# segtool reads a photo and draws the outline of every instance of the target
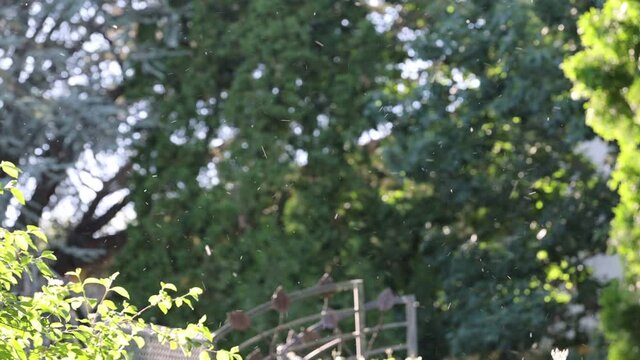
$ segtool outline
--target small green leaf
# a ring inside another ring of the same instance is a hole
[[[66,276],[70,276],[74,277],[78,279],[80,279],[81,270],[82,269],[78,268],[74,271],[69,271],[65,273]]]
[[[85,302],[80,298],[74,298],[70,303],[71,308],[75,310],[79,309],[83,304]]]
[[[23,193],[17,188],[11,188],[10,191],[12,194],[21,205],[25,205],[25,199]]]
[[[130,298],[129,294],[125,288],[119,286],[115,286],[114,288],[113,286],[110,290],[127,299],[131,299]]]
[[[8,342],[10,342],[10,348],[14,353],[14,355],[21,360],[27,360],[26,354],[23,346],[15,339],[12,339]]]
[[[38,332],[41,332],[42,330],[42,325],[37,319],[33,318],[31,320],[30,318],[30,323],[34,329]]]
[[[30,233],[35,236],[39,239],[46,243],[48,242],[48,240],[46,236],[43,232],[38,229],[34,229],[36,230],[29,230],[29,234]]]
[[[104,300],[103,300],[102,304],[106,306],[109,310],[116,310],[117,308],[114,302],[110,300],[106,299]]]
[[[194,287],[189,290],[189,295],[194,297],[202,294],[203,292],[204,291],[200,288],[198,287]]]
[[[42,346],[44,342],[43,339],[43,337],[38,335],[35,335],[33,339],[33,344],[35,348]]]
[[[54,275],[50,268],[43,262],[42,261],[38,261],[37,263],[36,261],[36,266],[41,273],[47,278],[52,278]]]
[[[136,308],[134,306],[128,305],[123,308],[123,313],[131,315],[136,314],[137,312]]]
[[[186,298],[182,298],[182,301],[192,310],[194,310],[193,306],[190,300]]]
[[[82,292],[84,287],[83,287],[82,283],[74,282],[69,282],[68,285],[67,285],[70,291],[76,293],[80,293]]]
[[[16,178],[18,178],[20,170],[12,163],[8,161],[4,161],[0,162],[0,167],[5,173],[11,177]]]
[[[14,240],[19,249],[25,251],[27,250],[29,246],[29,242],[26,238],[26,237],[21,234],[15,234]]]
[[[148,300],[149,304],[153,306],[157,305],[160,301],[160,296],[158,295],[151,295]]]
[[[164,289],[172,290],[173,291],[177,291],[177,289],[175,285],[170,283],[161,283],[161,288]]]
[[[202,351],[199,355],[199,360],[211,360],[211,358],[208,352],[206,351]]]
[[[95,308],[98,302],[98,300],[93,298],[87,298],[86,301],[90,308]]]
[[[231,360],[229,352],[222,350],[218,350],[216,354],[216,360]]]
[[[96,284],[101,285],[107,287],[109,282],[109,279],[108,279],[88,278],[86,279],[85,279],[83,283],[86,285],[89,284]]]
[[[133,339],[138,347],[139,348],[143,348],[145,344],[145,339],[140,336],[134,336]]]
[[[54,255],[52,251],[48,250],[46,250],[42,252],[40,256],[42,259],[55,260],[57,260],[56,256]]]
[[[159,309],[164,313],[162,314],[166,314],[168,313],[168,309],[165,304],[164,302],[159,302],[157,305]]]
[[[213,335],[209,330],[207,327],[203,326],[201,327],[203,328],[199,329],[201,331],[201,335],[202,335],[210,342],[214,341],[213,340]]]

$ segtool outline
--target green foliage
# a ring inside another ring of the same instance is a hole
[[[149,304],[140,310],[128,302],[130,295],[125,288],[113,285],[118,273],[106,278],[83,278],[80,269],[66,274],[70,280],[67,284],[56,278],[47,262],[57,260],[52,252],[40,248],[48,242],[46,237],[36,226],[28,226],[26,231],[20,230],[10,231],[0,227],[0,258],[2,262],[0,269],[0,339],[0,357],[7,359],[114,359],[128,358],[129,345],[135,342],[139,348],[144,346],[144,340],[140,333],[148,328],[148,324],[140,318],[144,312],[156,307],[166,313],[170,308],[186,305],[192,308],[191,300],[197,300],[203,290],[193,287],[188,293],[178,296],[172,294],[178,289],[172,284],[162,283],[160,291],[149,299]],[[194,346],[213,351],[212,336],[204,324],[206,317],[202,317],[196,324],[188,324],[185,329],[172,329],[151,325],[151,330],[157,335],[160,342],[174,348],[180,348],[186,354],[190,354]],[[32,296],[19,296],[12,290],[26,273],[32,279],[40,275],[48,282]],[[0,166],[5,173],[16,179],[20,171],[13,163],[3,161]],[[1,191],[8,190],[20,201],[23,197],[12,179]],[[236,350],[231,352],[218,351],[217,359],[240,359]],[[88,294],[91,288],[99,287],[102,295],[96,298]],[[200,359],[208,359],[207,351],[203,351]],[[127,299],[120,303],[114,297]]]
[[[147,141],[134,160],[141,169],[132,189],[138,220],[129,233],[130,240],[118,261],[126,283],[148,293],[162,272],[175,273],[171,281],[188,286],[203,284],[209,290],[199,309],[216,319],[223,319],[225,312],[235,308],[248,308],[267,298],[280,283],[288,289],[314,284],[324,271],[333,269],[339,279],[376,273],[366,262],[351,263],[350,259],[364,253],[373,231],[358,218],[369,208],[384,206],[367,171],[367,153],[357,145],[358,135],[372,125],[362,114],[368,90],[372,88],[377,75],[383,73],[387,37],[377,33],[366,18],[368,9],[351,2],[322,1],[298,2],[264,0],[258,1],[206,1],[194,3],[193,13],[187,19],[181,49],[189,51],[189,56],[166,59],[167,80],[139,77],[131,84],[129,96],[150,97],[157,81],[165,89],[150,100],[162,125],[145,133]],[[301,153],[308,156],[306,166],[301,161]],[[162,28],[148,29],[152,36]],[[360,225],[361,233],[352,230]]]
[[[0,158],[20,165],[25,172],[24,180],[29,182],[28,201],[25,205],[8,206],[9,197],[0,197],[0,208],[9,210],[0,212],[0,224],[39,224],[51,239],[49,246],[59,258],[54,267],[62,273],[101,258],[125,241],[124,232],[112,226],[114,218],[119,219],[128,214],[122,210],[128,203],[125,187],[127,172],[126,164],[131,143],[138,139],[137,127],[153,125],[153,120],[133,110],[143,108],[142,104],[131,104],[122,96],[124,79],[132,75],[134,64],[142,68],[141,73],[157,72],[153,65],[153,58],[167,54],[148,50],[143,42],[134,42],[132,37],[140,23],[162,22],[165,29],[176,34],[175,13],[168,13],[160,1],[123,1],[106,3],[100,0],[68,0],[62,1],[35,0],[31,1],[3,3],[0,9]],[[176,42],[175,35],[166,35],[163,40],[167,43]],[[66,204],[72,204],[73,211],[58,211]],[[112,200],[118,197],[124,198],[120,202]]]
[[[620,148],[615,171],[612,177],[611,186],[619,192],[621,200],[616,210],[616,217],[612,234],[617,249],[627,260],[627,273],[630,278],[637,278],[640,274],[640,263],[637,252],[640,235],[636,220],[637,207],[640,202],[636,188],[640,179],[637,159],[640,154],[638,147],[640,140],[640,127],[638,123],[640,100],[640,78],[638,71],[637,47],[640,42],[640,4],[636,1],[608,1],[601,11],[593,10],[582,18],[580,22],[581,37],[586,49],[566,61],[563,65],[568,77],[575,81],[574,95],[587,98],[587,123],[604,138],[616,142]]]
[[[640,48],[640,1],[630,1],[608,0],[602,10],[592,10],[580,19],[579,29],[585,49],[564,62],[563,67],[567,76],[574,81],[574,96],[587,98],[587,123],[602,137],[617,144],[619,151],[610,185],[612,189],[617,189],[620,196],[620,203],[615,209],[615,217],[611,231],[612,249],[623,256],[625,265],[626,285],[614,286],[607,290],[602,300],[604,309],[602,319],[607,336],[612,343],[609,355],[609,359],[626,359],[637,358],[640,353],[638,345],[640,338],[636,324],[630,320],[639,318],[637,281],[640,277],[640,219],[638,215],[640,196],[638,189],[640,182],[640,78],[640,62],[638,55]]]
[[[604,251],[614,197],[591,163],[574,149],[583,141],[592,138],[580,103],[569,98],[570,83],[557,65],[577,49],[576,18],[593,4],[588,1],[479,1],[402,1],[375,10],[360,3],[324,0],[310,2],[254,1],[198,1],[184,17],[183,39],[177,48],[190,54],[161,60],[167,77],[138,76],[129,83],[127,96],[147,100],[161,124],[147,130],[135,160],[138,172],[131,190],[138,218],[117,264],[126,284],[150,295],[163,273],[172,272],[171,281],[186,286],[203,285],[209,290],[199,308],[217,320],[234,308],[249,308],[262,301],[280,284],[289,289],[312,285],[324,271],[332,271],[334,278],[364,277],[365,283],[416,293],[421,304],[420,339],[425,358],[526,350],[546,335],[565,345],[587,343],[587,335],[577,330],[579,318],[596,312],[598,284],[590,278],[583,261],[590,255]],[[377,31],[369,19],[395,8],[400,18],[386,31]],[[397,69],[404,60],[423,60],[430,66],[407,78]],[[390,136],[363,144],[358,138],[371,128],[392,129]],[[551,332],[550,325],[560,319],[577,331],[575,339]],[[140,31],[140,42],[162,38],[163,28],[151,24]],[[568,303],[585,306],[578,316],[568,313]],[[178,313],[165,321],[179,321],[193,315]]]
[[[569,98],[570,84],[557,66],[563,58],[577,49],[576,22],[578,15],[592,5],[589,1],[508,1],[429,2],[415,9],[416,13],[428,13],[428,19],[416,16],[413,23],[402,23],[415,32],[415,39],[408,42],[416,60],[427,62],[426,69],[389,86],[382,95],[380,104],[403,104],[384,153],[389,169],[406,175],[405,185],[388,194],[396,206],[406,208],[406,217],[420,215],[422,222],[412,230],[419,235],[415,248],[438,277],[438,293],[424,303],[433,303],[440,314],[451,353],[458,356],[495,351],[523,351],[546,335],[563,345],[587,343],[587,335],[578,329],[574,339],[549,330],[550,319],[560,319],[567,324],[576,324],[579,317],[595,313],[598,284],[590,278],[583,261],[589,256],[604,251],[614,197],[591,163],[574,149],[577,145],[594,136],[585,125],[581,104]],[[586,310],[576,317],[567,310],[570,303],[584,305]],[[415,274],[417,288],[422,280]]]
[[[128,11],[124,19],[100,8],[99,2],[78,0],[70,0],[63,4],[40,1],[6,4],[1,9],[0,36],[4,39],[0,45],[0,59],[3,63],[0,75],[0,107],[3,115],[0,124],[0,158],[20,164],[39,187],[33,200],[20,219],[19,223],[38,223],[42,210],[49,202],[45,194],[55,193],[49,188],[61,184],[59,191],[70,186],[64,182],[66,169],[73,169],[84,151],[91,149],[93,154],[116,151],[118,137],[131,137],[117,129],[124,109],[114,101],[118,96],[116,91],[122,76],[112,75],[100,70],[109,67],[123,72],[124,64],[121,60],[122,47],[128,42],[125,36],[118,42],[100,46],[83,46],[91,39],[104,38],[115,22],[142,17],[136,11]],[[103,22],[99,25],[93,16],[102,18]],[[5,220],[5,213],[1,212],[0,221]]]
[[[630,291],[617,282],[610,285],[602,294],[600,301],[602,307],[601,318],[602,327],[608,341],[610,342],[608,356],[609,359],[634,359],[640,357],[640,348],[637,343],[636,339],[640,339],[640,332],[637,326],[637,320],[640,316],[640,305],[637,300],[638,298],[637,293]]]

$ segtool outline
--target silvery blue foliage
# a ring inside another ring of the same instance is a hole
[[[105,184],[127,160],[128,149],[139,136],[137,128],[153,126],[153,120],[142,113],[144,103],[130,103],[123,95],[123,84],[138,71],[161,75],[163,70],[153,63],[159,58],[168,55],[167,51],[155,53],[143,44],[134,44],[132,39],[141,24],[161,22],[167,30],[164,40],[168,48],[179,39],[180,29],[175,20],[180,10],[170,9],[163,0],[131,1],[72,0],[64,1],[39,0],[19,2],[2,2],[0,9],[0,157],[20,165],[25,171],[24,181],[26,195],[32,199],[26,207],[11,206],[9,213],[0,212],[0,223],[39,223],[43,213],[52,208],[65,197],[73,197],[74,214],[68,214],[67,226],[71,229],[80,218],[79,209],[87,206],[87,199],[80,199],[77,181],[70,181],[70,172],[84,172]],[[105,163],[94,159],[106,154],[117,160],[111,162],[112,169],[96,169]],[[111,193],[122,189],[112,183]],[[60,234],[63,239],[70,235]]]

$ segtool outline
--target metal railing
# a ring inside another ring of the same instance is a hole
[[[272,311],[280,312],[278,325],[260,331],[255,335],[241,342],[239,346],[241,352],[246,353],[251,347],[255,347],[254,351],[247,356],[246,360],[269,359],[313,359],[332,350],[342,351],[344,345],[353,344],[353,352],[349,359],[365,359],[388,352],[404,351],[408,357],[417,357],[417,330],[416,301],[413,295],[399,296],[392,294],[390,290],[386,290],[378,296],[377,300],[365,302],[363,280],[356,279],[348,281],[334,283],[330,280],[313,287],[286,294],[279,288],[271,300],[247,311],[236,311],[228,318],[227,322],[214,333],[214,341],[218,342],[234,331],[245,331],[251,328],[252,319],[265,315]],[[324,297],[324,306],[319,313],[302,316],[286,322],[284,314],[291,303],[318,297]],[[405,342],[386,345],[376,345],[375,342],[381,332],[405,328]],[[353,307],[334,310],[328,307],[329,299],[332,295],[340,292],[352,292]],[[383,323],[383,315],[397,305],[404,305],[404,321]],[[380,311],[379,323],[372,327],[367,327],[366,318],[367,312]],[[353,318],[353,330],[344,332],[339,329],[338,322]],[[264,357],[256,345],[270,339],[269,352]],[[278,336],[288,330],[287,340],[277,342]],[[332,333],[324,336],[320,334],[323,329],[334,329]],[[296,332],[301,326],[303,330]]]

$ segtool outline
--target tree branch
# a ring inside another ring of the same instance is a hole
[[[91,202],[87,210],[83,215],[82,219],[76,227],[76,229],[80,229],[89,227],[95,215],[96,210],[100,202],[107,196],[117,190],[115,185],[123,185],[127,178],[133,163],[129,162],[121,167],[116,174],[110,179],[103,183],[103,188],[96,193],[96,197]]]
[[[56,189],[64,178],[65,170],[62,168],[43,173],[42,178],[38,179],[36,187],[32,196],[27,206],[21,211],[17,221],[17,225],[24,226],[28,224],[35,224],[39,223],[44,207],[48,205],[50,200]],[[61,139],[56,139],[50,143],[49,151],[51,157],[54,157],[58,163],[65,163],[71,161],[71,151],[63,145],[64,141]]]
[[[88,236],[99,230],[111,221],[130,201],[130,197],[127,195],[119,202],[114,205],[102,215],[96,218],[92,218],[91,221],[86,222],[81,226],[77,226],[72,232],[69,237],[69,245],[83,246],[82,241]]]

